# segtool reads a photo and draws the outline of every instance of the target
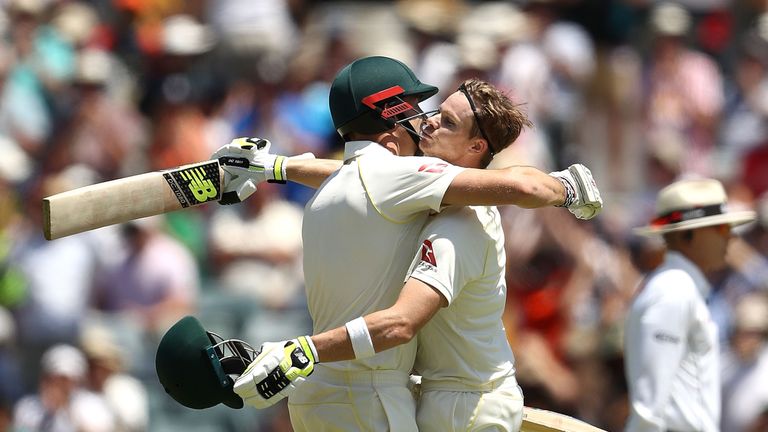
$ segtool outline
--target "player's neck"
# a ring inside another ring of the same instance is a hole
[[[446,161],[454,165],[466,168],[481,169],[485,168],[481,157],[477,155],[469,153],[465,153],[460,157],[455,160]]]

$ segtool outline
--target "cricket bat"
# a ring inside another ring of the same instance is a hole
[[[221,199],[224,173],[218,160],[209,160],[164,170],[146,173],[91,185],[56,194],[43,199],[43,227],[45,239],[51,240],[94,229],[203,204]]]
[[[528,407],[526,406],[523,411],[523,420],[520,432],[607,432],[601,429],[582,421],[566,415],[550,411]]]

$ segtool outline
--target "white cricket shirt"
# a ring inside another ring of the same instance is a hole
[[[397,157],[376,142],[359,141],[346,143],[343,166],[325,181],[306,205],[303,224],[304,268],[309,313],[313,320],[315,334],[341,326],[352,319],[393,306],[400,292],[422,228],[430,211],[439,211],[444,194],[451,182],[464,169],[430,157]],[[415,340],[367,359],[323,364],[327,367],[342,370],[395,369],[410,373],[415,355]]]
[[[702,272],[689,260],[680,253],[671,251],[666,254],[665,261],[647,277],[641,290],[633,302],[626,320],[625,333],[625,362],[630,400],[630,415],[626,428],[627,432],[675,430],[682,432],[715,432],[719,430],[720,412],[720,378],[717,328],[704,302],[711,288]]]
[[[496,207],[472,206],[468,207],[449,207],[438,215],[431,217],[420,238],[421,248],[414,259],[410,276],[420,280],[438,290],[450,304],[439,311],[422,329],[418,335],[418,350],[415,368],[425,380],[448,380],[470,385],[485,384],[498,378],[514,375],[514,357],[506,336],[502,320],[506,297],[504,236],[499,213]]]

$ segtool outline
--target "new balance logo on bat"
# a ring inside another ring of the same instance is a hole
[[[212,161],[181,169],[171,170],[164,173],[164,178],[173,191],[182,207],[186,207],[220,199],[220,184],[219,165],[218,161]]]
[[[206,178],[205,172],[200,168],[195,168],[180,172],[180,176],[185,180],[189,182],[188,187],[197,201],[201,203],[216,197],[218,193],[217,189],[213,184],[211,180]]]

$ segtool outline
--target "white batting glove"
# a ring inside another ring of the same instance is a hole
[[[271,406],[293,393],[307,378],[314,370],[314,365],[317,361],[317,353],[310,336],[303,336],[287,341],[263,344],[260,353],[256,358],[237,379],[234,384],[234,390],[243,400],[245,404],[261,409]]]
[[[601,196],[590,170],[585,166],[581,164],[574,164],[565,170],[548,173],[562,182],[566,190],[566,199],[562,207],[567,207],[569,211],[579,219],[586,220],[591,219],[598,215],[602,209],[603,203]]]
[[[286,183],[286,169],[288,158],[270,153],[271,142],[265,139],[244,137],[235,139],[228,144],[220,148],[212,155],[211,159],[218,159],[225,173],[224,178],[224,188],[220,204],[232,204],[241,202],[255,192],[258,184],[265,181],[269,182]],[[313,154],[305,153],[294,158],[314,158]]]

